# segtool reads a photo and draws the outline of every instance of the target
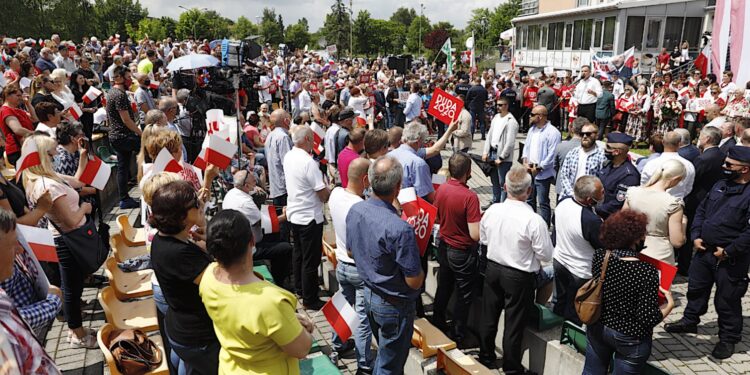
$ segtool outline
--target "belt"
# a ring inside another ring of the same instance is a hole
[[[355,263],[345,262],[347,261],[338,260],[338,263],[344,264],[350,266],[356,267]]]
[[[489,263],[503,268],[509,270],[516,272],[521,273],[528,275],[533,275],[536,273],[534,272],[530,272],[517,269],[513,267],[503,265],[490,259],[487,259]]]

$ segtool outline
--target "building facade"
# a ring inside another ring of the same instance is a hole
[[[684,41],[689,43],[691,55],[697,55],[702,44],[702,36],[706,30],[711,30],[715,0],[523,0],[521,15],[512,21],[515,28],[514,55],[516,66],[541,67],[553,67],[557,69],[578,70],[583,65],[590,64],[592,51],[603,57],[620,53],[635,46],[636,57],[654,57],[665,48],[670,51]],[[645,58],[641,70],[648,73],[651,59]]]

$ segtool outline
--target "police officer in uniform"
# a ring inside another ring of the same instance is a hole
[[[724,359],[733,356],[735,344],[740,342],[743,325],[741,300],[748,288],[748,270],[750,260],[750,147],[734,146],[729,149],[723,168],[727,178],[716,183],[699,206],[696,212],[691,229],[691,238],[696,252],[690,266],[687,296],[689,300],[681,321],[665,325],[665,331],[672,333],[696,333],[700,316],[706,313],[713,284],[718,286],[713,300],[718,314],[719,340],[712,352],[713,358]]]
[[[607,142],[605,151],[605,155],[609,162],[599,171],[598,176],[604,186],[605,192],[604,201],[597,205],[595,208],[596,213],[605,220],[611,214],[621,209],[624,203],[627,190],[630,187],[640,185],[640,174],[637,169],[630,160],[628,152],[634,138],[624,133],[618,132],[610,132],[607,137]]]

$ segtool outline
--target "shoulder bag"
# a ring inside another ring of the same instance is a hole
[[[604,259],[599,278],[593,278],[586,282],[577,292],[574,301],[575,308],[578,316],[583,323],[589,325],[597,322],[601,314],[602,294],[602,290],[611,253],[607,249]]]
[[[140,330],[127,329],[125,330],[115,330],[110,333],[109,349],[116,363],[118,370],[124,374],[128,375],[139,374],[144,374],[157,368],[162,363],[162,353],[155,343],[147,337],[145,333]]]

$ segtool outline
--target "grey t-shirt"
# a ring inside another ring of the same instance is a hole
[[[552,111],[556,103],[557,97],[554,91],[550,88],[545,86],[538,91],[537,100],[538,105],[544,105],[547,109],[548,113]]]

